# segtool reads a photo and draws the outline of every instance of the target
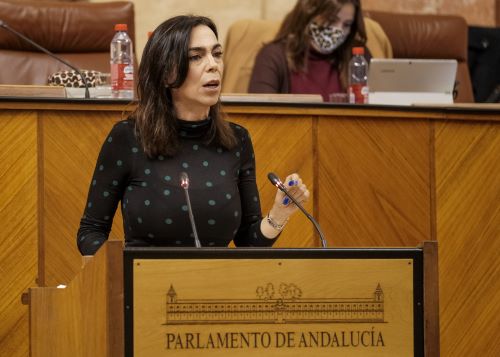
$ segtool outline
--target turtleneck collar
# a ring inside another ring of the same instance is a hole
[[[318,61],[332,61],[332,54],[322,54],[314,49],[315,48],[310,47],[308,54],[308,58],[309,60]]]
[[[196,121],[188,121],[177,118],[178,130],[180,137],[185,138],[200,138],[204,136],[209,130],[211,126],[211,121],[212,121],[210,117],[202,120]]]

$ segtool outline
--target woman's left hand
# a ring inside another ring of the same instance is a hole
[[[278,189],[275,198],[274,204],[269,213],[271,219],[278,224],[284,224],[293,213],[298,210],[298,208],[291,199],[286,196],[282,191]],[[290,195],[302,205],[308,201],[310,195],[309,191],[298,174],[294,173],[286,177],[283,183]]]

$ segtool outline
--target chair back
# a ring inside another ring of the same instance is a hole
[[[110,42],[114,35],[114,24],[119,23],[128,23],[128,33],[134,41],[134,8],[132,2],[89,3],[85,2],[25,1],[19,3],[0,1],[0,18],[10,27],[80,69],[110,72]],[[68,70],[69,68],[46,54],[38,51],[31,45],[4,29],[0,27],[0,69],[0,84],[22,84],[45,85],[50,75],[61,70]]]

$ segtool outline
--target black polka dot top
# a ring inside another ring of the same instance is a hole
[[[256,184],[254,152],[249,134],[243,127],[230,123],[239,143],[229,151],[214,144],[204,144],[204,136],[210,126],[210,119],[196,122],[179,121],[179,135],[181,139],[181,149],[175,157],[158,156],[154,159],[148,159],[134,135],[134,122],[127,120],[116,123],[102,146],[90,186],[87,203],[77,236],[77,245],[82,255],[92,255],[107,240],[117,206],[121,202],[126,246],[169,246],[176,247],[195,246],[184,191],[180,185],[180,172],[186,172],[190,179],[189,193],[198,234],[202,247],[225,247],[233,240],[236,246],[271,246],[275,240],[264,237],[260,231],[261,214],[259,197]]]

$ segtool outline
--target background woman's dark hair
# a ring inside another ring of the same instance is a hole
[[[331,59],[337,63],[339,68],[341,83],[345,87],[347,83],[348,69],[348,63],[351,57],[352,47],[359,46],[364,46],[366,43],[366,35],[361,6],[361,0],[298,0],[294,8],[286,16],[274,40],[276,42],[285,41],[287,59],[290,70],[297,72],[304,71],[307,65],[307,61],[310,39],[309,32],[307,28],[311,21],[316,17],[320,15],[327,19],[335,19],[342,6],[349,3],[354,5],[355,9],[355,14],[353,23],[349,35],[341,46],[333,52]]]
[[[217,29],[213,21],[206,17],[189,15],[173,17],[160,24],[151,35],[144,49],[137,77],[137,86],[138,106],[131,116],[135,123],[135,132],[147,156],[153,158],[159,155],[171,156],[177,153],[180,144],[177,129],[177,115],[172,101],[171,88],[178,88],[185,82],[189,69],[189,45],[192,29],[200,25],[208,26],[218,39]],[[229,150],[237,143],[233,132],[227,121],[223,119],[220,110],[220,100],[215,105],[210,108],[211,127],[206,135],[206,144],[214,142]]]

